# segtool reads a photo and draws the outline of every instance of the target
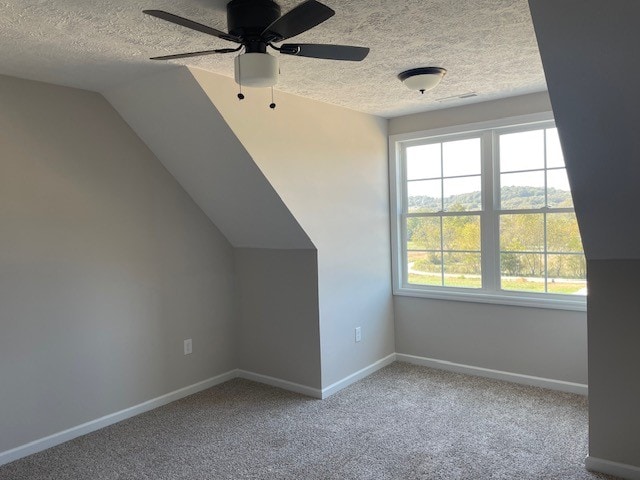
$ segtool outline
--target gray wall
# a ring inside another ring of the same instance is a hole
[[[396,296],[394,300],[396,348],[397,352],[510,372],[579,383],[587,383],[587,346],[586,313],[578,312],[426,299]],[[549,111],[551,107],[547,93],[536,93],[523,96],[394,118],[389,121],[389,133],[399,134]]]
[[[396,333],[396,352],[486,368],[583,384],[587,384],[587,336],[585,312],[559,311],[511,306],[447,301],[405,297],[395,297]]]
[[[319,305],[322,358],[322,387],[326,387],[394,352],[394,340],[390,266],[387,148],[387,122],[383,119],[281,92],[276,92],[277,109],[270,110],[270,89],[248,89],[242,102],[236,100],[237,86],[231,79],[192,68],[191,72],[300,224],[318,250]],[[354,344],[354,328],[362,326],[362,342]]]
[[[389,120],[389,135],[408,133],[464,124],[473,123],[535,113],[551,111],[551,104],[547,92],[540,92],[525,95],[490,101],[471,104],[472,105],[437,110],[397,117]]]
[[[632,465],[640,466],[640,445],[637,438],[640,428],[640,417],[638,413],[638,400],[640,396],[640,384],[638,370],[640,363],[640,297],[638,293],[640,286],[638,275],[640,268],[640,260],[588,260],[589,288],[588,306],[589,316],[589,452],[591,456]]]
[[[376,117],[278,92],[276,110],[269,109],[269,89],[249,89],[243,102],[237,101],[237,87],[231,79],[202,71],[183,68],[146,78],[107,93],[107,97],[142,138],[227,236],[234,247],[251,247],[255,249],[310,250],[317,248],[317,297],[306,307],[319,309],[320,326],[277,313],[267,316],[252,312],[264,324],[272,324],[280,330],[302,333],[306,339],[320,333],[322,364],[322,387],[327,386],[394,352],[389,242],[386,121]],[[265,356],[273,349],[265,348],[261,360],[253,350],[247,364],[259,365],[263,374],[295,381],[308,386],[317,385],[317,371],[302,379],[300,365]],[[273,344],[291,340],[289,347],[279,349],[280,353],[297,350],[296,338],[285,334]],[[355,345],[354,330],[359,325],[363,330],[363,341]],[[302,276],[297,283],[307,285],[308,279]],[[255,272],[265,278],[266,272]]]
[[[107,93],[107,97],[169,170],[222,231],[237,250],[239,309],[238,360],[243,369],[315,388],[320,384],[318,290],[317,256],[313,244],[240,140],[187,68],[172,68],[161,74],[144,78]],[[293,315],[303,311],[304,317]]]
[[[229,243],[108,103],[99,94],[0,76],[0,340],[0,452],[141,402],[236,368],[233,251]],[[183,356],[184,338],[193,338],[193,355]]]
[[[236,249],[235,254],[240,316],[239,325],[239,367],[248,371],[270,376],[315,388],[321,388],[320,350],[317,255],[315,250]]]
[[[637,183],[640,176],[640,137],[636,134],[640,120],[640,90],[640,67],[636,52],[640,37],[637,21],[640,16],[640,3],[634,0],[599,1],[595,0],[566,0],[562,2],[531,0],[530,5],[550,94],[556,116],[588,262],[589,297],[588,306],[590,424],[589,456],[640,467],[640,416],[637,408],[640,389],[638,370],[640,363],[640,302],[638,298],[638,270],[640,263],[640,225],[636,220],[640,194]]]

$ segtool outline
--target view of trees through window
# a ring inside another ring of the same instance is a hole
[[[557,131],[554,127],[499,135],[500,195],[500,261],[502,288],[510,289],[504,285],[518,280],[521,284],[516,290],[535,291],[564,294],[586,294],[586,265],[577,221],[573,209],[573,203]]]
[[[404,149],[405,199],[403,222],[405,245],[405,280],[407,284],[479,289],[488,284],[487,275],[498,277],[493,282],[500,290],[560,294],[586,294],[586,265],[563,158],[556,128],[538,128],[514,131],[479,133],[476,137],[409,145]],[[495,265],[483,263],[482,234],[495,236],[490,257],[495,259]],[[489,162],[485,174],[492,175],[494,192],[482,192],[482,162]],[[482,157],[483,145],[488,140],[495,146],[496,162]]]

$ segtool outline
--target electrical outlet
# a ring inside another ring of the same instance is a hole
[[[187,355],[192,354],[193,349],[192,348],[192,339],[188,339],[184,340],[184,355]]]
[[[356,327],[355,330],[355,341],[356,343],[361,341],[362,340],[362,336],[361,327]]]

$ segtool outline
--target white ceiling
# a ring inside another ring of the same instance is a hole
[[[363,62],[353,63],[280,56],[281,77],[276,89],[357,110],[387,117],[545,90],[545,81],[527,0],[321,0],[337,12],[330,20],[295,38],[299,42],[335,43],[368,46],[372,51]],[[0,73],[103,92],[119,84],[180,64],[194,66],[227,76],[233,76],[233,54],[198,57],[168,62],[155,62],[147,59],[151,56],[233,46],[225,41],[141,14],[142,9],[162,9],[226,31],[225,0],[4,0],[0,20]],[[449,71],[440,86],[424,95],[407,90],[396,77],[400,71],[420,66],[443,66]],[[437,101],[445,97],[454,97],[475,91],[478,97]],[[280,0],[284,13],[301,0]]]

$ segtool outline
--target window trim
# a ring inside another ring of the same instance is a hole
[[[437,299],[563,310],[586,311],[586,297],[574,298],[568,295],[556,295],[533,293],[501,291],[496,284],[500,277],[499,273],[494,271],[499,268],[496,258],[498,247],[498,222],[494,219],[500,212],[494,208],[497,192],[493,189],[496,180],[498,161],[496,140],[498,136],[487,130],[516,131],[520,129],[526,130],[537,124],[544,128],[544,124],[554,121],[552,111],[533,114],[509,117],[493,120],[459,125],[389,136],[389,170],[392,271],[392,290],[394,295]],[[402,247],[403,239],[404,166],[402,159],[402,148],[410,144],[432,138],[449,136],[461,139],[476,134],[481,135],[482,163],[482,182],[481,245],[483,271],[492,273],[483,277],[483,292],[453,287],[415,287],[404,285],[402,275],[406,252]],[[486,159],[491,157],[490,165]]]

